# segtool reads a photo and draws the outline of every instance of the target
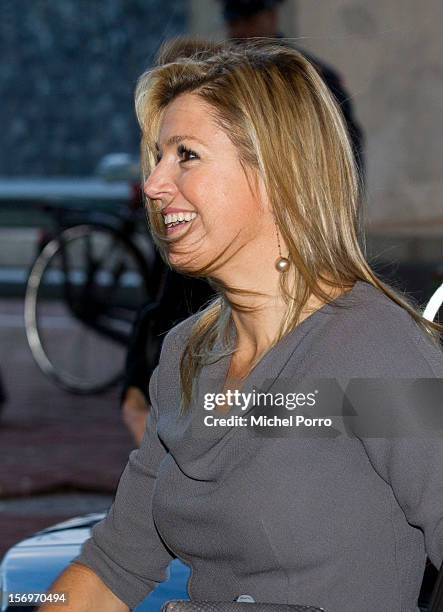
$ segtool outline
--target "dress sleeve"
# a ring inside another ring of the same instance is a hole
[[[390,487],[409,524],[423,531],[426,552],[435,567],[440,568],[443,558],[443,353],[432,345],[414,328],[403,328],[389,338],[395,346],[378,355],[376,368],[372,372],[378,374],[378,378],[355,379],[349,382],[346,394],[354,410],[353,418],[358,427],[356,435],[363,445],[369,460],[376,472]]]
[[[425,546],[427,554],[434,566],[439,569],[443,560],[443,440],[411,439],[388,440],[384,439],[361,439],[370,461],[376,471],[392,488],[394,495],[402,509],[409,524],[420,529],[424,533]]]
[[[72,561],[87,566],[97,574],[116,596],[133,609],[152,591],[167,578],[167,568],[173,557],[158,534],[152,517],[152,501],[154,487],[159,466],[167,452],[157,436],[157,386],[158,366],[151,377],[149,388],[152,404],[147,426],[140,448],[131,452],[128,462],[120,479],[114,501],[106,517],[93,527],[91,537],[84,543],[80,555]]]

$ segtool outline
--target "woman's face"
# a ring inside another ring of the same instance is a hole
[[[253,261],[265,239],[264,232],[269,236],[269,223],[272,217],[261,180],[259,181],[260,201],[252,192],[238,157],[237,150],[225,132],[217,126],[210,113],[211,108],[195,94],[182,94],[171,102],[165,110],[160,128],[158,144],[158,162],[144,186],[145,195],[156,201],[164,220],[168,222],[167,235],[174,239],[168,247],[168,257],[172,266],[184,271],[199,270],[227,248],[222,258],[225,266],[237,266],[248,260]],[[225,261],[227,256],[238,250],[229,262]]]

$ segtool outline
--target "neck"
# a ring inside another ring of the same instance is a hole
[[[234,361],[242,366],[252,366],[271,347],[278,337],[282,322],[287,312],[287,305],[280,293],[279,282],[281,273],[275,269],[275,262],[260,267],[260,274],[244,272],[240,279],[237,274],[235,279],[224,278],[223,282],[227,288],[224,292],[226,297],[232,305],[232,318],[236,329],[237,339],[237,346]],[[315,296],[311,294],[303,308],[297,324],[299,324],[326,303]],[[325,283],[319,283],[320,288],[333,300],[343,293],[343,289],[337,288],[333,289]],[[263,293],[261,296],[251,295],[242,296],[229,291],[229,286]],[[292,287],[296,271],[293,267],[283,274],[290,274],[289,283]]]
[[[276,270],[275,265],[276,256],[274,252],[273,255],[265,261],[260,261],[257,267],[257,260],[249,265],[236,266],[235,270],[229,271],[225,270],[216,278],[222,283],[224,295],[230,303],[232,308],[232,316],[237,335],[237,345],[236,358],[244,362],[252,362],[266,351],[273,343],[278,336],[281,324],[287,310],[287,306],[280,294],[279,282],[281,273]],[[245,291],[255,292],[256,294],[241,295],[229,289],[231,287]],[[293,274],[293,271],[289,270],[284,274]]]

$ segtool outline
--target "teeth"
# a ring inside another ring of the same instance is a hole
[[[179,213],[171,213],[164,216],[164,221],[165,225],[168,225],[179,222],[190,221],[194,219],[198,215],[193,212],[181,212]]]

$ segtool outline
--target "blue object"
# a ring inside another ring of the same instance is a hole
[[[80,552],[81,545],[90,535],[92,527],[106,515],[100,513],[96,513],[82,517],[74,518],[39,532],[33,536],[20,542],[9,550],[3,558],[0,568],[0,591],[2,598],[0,605],[0,612],[15,612],[20,609],[16,607],[8,607],[7,597],[9,593],[44,593],[56,578]],[[190,574],[190,569],[176,558],[169,566],[169,579],[163,583],[153,592],[136,608],[136,612],[160,612],[163,605],[166,601],[174,599],[189,599],[187,591],[187,584]],[[31,612],[31,607],[26,607],[27,612]]]

